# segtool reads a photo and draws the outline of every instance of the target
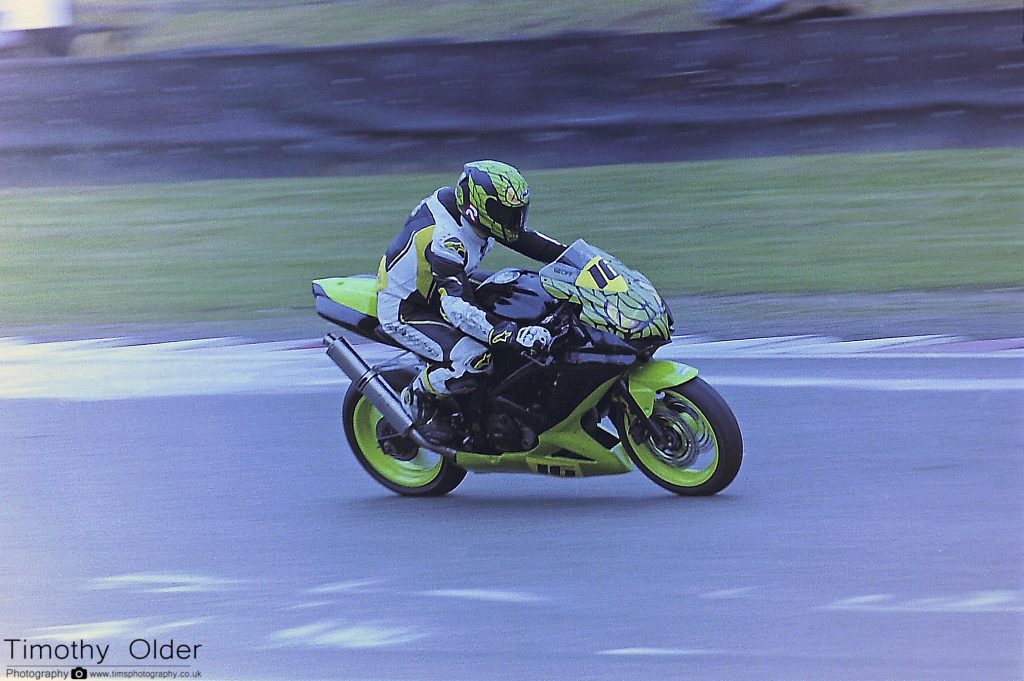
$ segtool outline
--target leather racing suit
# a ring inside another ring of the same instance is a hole
[[[495,237],[482,235],[462,220],[458,209],[455,189],[444,186],[422,201],[410,215],[403,229],[390,245],[380,263],[378,271],[378,317],[385,332],[405,347],[428,360],[428,366],[414,382],[414,388],[439,396],[470,392],[477,387],[480,375],[490,371],[491,359],[488,344],[492,342],[492,333],[501,320],[494,319],[473,304],[474,285],[467,279],[494,245]],[[547,264],[557,259],[566,247],[557,241],[530,229],[525,229],[514,242],[500,242],[522,255]]]

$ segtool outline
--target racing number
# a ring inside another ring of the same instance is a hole
[[[610,280],[614,279],[617,275],[604,260],[599,260],[588,269],[600,289],[604,289]]]
[[[577,281],[577,285],[589,288],[595,288],[602,291],[621,292],[625,291],[628,287],[625,281],[617,271],[606,261],[602,258],[596,257],[586,266]]]

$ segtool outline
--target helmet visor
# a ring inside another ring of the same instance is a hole
[[[513,207],[505,206],[495,199],[488,198],[486,204],[487,215],[496,223],[501,230],[500,236],[509,241],[515,241],[520,235],[525,227],[528,205]]]

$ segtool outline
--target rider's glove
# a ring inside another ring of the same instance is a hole
[[[551,345],[552,339],[550,332],[546,328],[539,326],[528,326],[520,328],[515,322],[506,321],[499,324],[491,331],[489,341],[490,345],[507,347],[515,345],[534,352],[544,351]]]
[[[527,326],[519,329],[516,335],[516,343],[526,349],[535,352],[542,352],[547,350],[550,346],[552,342],[552,337],[550,332],[545,328],[541,326]]]

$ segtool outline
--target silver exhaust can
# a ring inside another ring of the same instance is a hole
[[[323,341],[327,348],[327,355],[343,372],[352,382],[356,389],[366,397],[381,413],[383,417],[397,432],[400,436],[409,438],[417,445],[450,457],[455,457],[458,451],[427,441],[415,428],[415,424],[405,409],[399,397],[377,369],[367,364],[346,339],[339,335],[328,334]]]
[[[403,437],[413,428],[413,422],[403,407],[399,397],[379,372],[364,361],[355,351],[345,338],[331,334],[324,338],[324,343],[327,347],[327,354],[351,381],[359,391],[367,397],[378,409],[384,417]]]

